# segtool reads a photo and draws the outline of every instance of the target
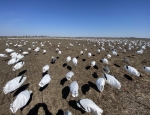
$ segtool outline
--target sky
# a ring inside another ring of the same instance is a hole
[[[150,0],[0,0],[0,36],[15,36],[32,35],[30,36],[37,35],[55,36],[70,37],[129,37],[150,38]]]

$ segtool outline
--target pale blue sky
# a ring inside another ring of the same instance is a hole
[[[0,35],[39,35],[58,36],[79,37],[77,36],[84,37],[150,37],[150,0],[0,0]]]

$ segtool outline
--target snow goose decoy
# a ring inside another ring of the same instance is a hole
[[[16,58],[20,59],[24,58],[24,55],[19,54],[18,53]]]
[[[143,50],[141,50],[143,49],[139,50],[135,53],[139,54],[143,54]]]
[[[30,90],[25,90],[20,93],[18,95],[12,104],[10,104],[10,110],[13,111],[11,112],[15,114],[17,111],[19,109],[26,105],[30,98],[30,94],[33,92]]]
[[[117,54],[118,56],[117,51],[112,51],[112,55],[113,55],[117,56]]]
[[[20,60],[17,58],[12,58],[12,59],[8,61],[8,65],[14,64],[18,62]]]
[[[46,74],[41,80],[39,83],[40,88],[41,87],[44,87],[46,85],[50,82],[51,78],[49,74]]]
[[[97,53],[100,53],[100,49],[97,49]]]
[[[143,70],[148,73],[150,73],[150,67],[143,67]]]
[[[90,53],[88,53],[88,58],[92,56],[92,54]]]
[[[79,86],[77,82],[78,81],[73,81],[70,85],[70,91],[73,97],[76,97],[80,94],[78,92]]]
[[[96,115],[101,115],[103,112],[103,110],[96,105],[93,101],[87,98],[85,99],[81,99],[77,101],[77,106],[83,110],[87,112],[94,112],[95,114]]]
[[[15,51],[12,49],[7,48],[5,51],[8,53],[11,53]]]
[[[140,74],[134,67],[128,66],[125,65],[124,68],[127,72],[138,77],[141,76]]]
[[[107,54],[107,58],[111,58],[111,55],[109,54]]]
[[[102,92],[104,90],[105,80],[104,78],[98,78],[96,82],[96,85],[99,91]]]
[[[75,74],[71,71],[66,74],[66,78],[67,80],[71,80],[71,79],[74,75]]]
[[[109,74],[103,74],[103,78],[105,79],[106,83],[107,83],[112,86],[118,89],[122,88],[121,87],[121,83],[113,76]]]
[[[7,82],[5,86],[3,87],[3,91],[6,95],[7,94],[17,89],[24,83],[27,78],[26,76],[19,76]]]
[[[0,57],[7,57],[7,55],[5,54],[0,54]]]
[[[83,55],[83,51],[80,51],[80,55]]]
[[[56,61],[56,57],[52,56],[51,62],[53,65]]]
[[[49,69],[49,65],[45,65],[42,69],[43,74],[44,73],[48,71]]]
[[[78,61],[76,57],[75,56],[72,60],[73,63],[76,67],[77,65],[77,63]]]
[[[69,56],[66,58],[66,62],[69,62],[71,60],[71,56]]]
[[[21,53],[24,55],[28,55],[30,53],[25,51]]]
[[[43,54],[46,54],[46,50],[43,50]]]
[[[22,68],[25,63],[26,62],[21,61],[19,62],[14,66],[12,70],[15,71],[21,68]]]
[[[91,67],[95,66],[96,65],[96,61],[92,61],[91,63]]]
[[[103,58],[102,61],[104,64],[108,64],[108,60],[105,58]]]
[[[59,54],[63,53],[59,50],[58,53]]]
[[[63,114],[65,115],[71,115],[73,114],[69,111],[68,111]]]

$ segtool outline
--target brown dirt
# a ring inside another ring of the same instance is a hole
[[[27,45],[22,47],[23,51],[27,51],[28,46],[32,48],[32,52],[24,57],[25,65],[21,69],[14,72],[12,70],[13,65],[9,66],[8,67],[7,63],[11,57],[4,58],[0,58],[0,71],[1,75],[0,80],[0,115],[12,115],[12,114],[9,108],[10,105],[16,97],[16,92],[17,90],[13,92],[6,95],[3,93],[2,88],[6,83],[8,81],[12,79],[22,72],[23,74],[27,76],[27,79],[20,89],[21,90],[25,89],[29,89],[33,91],[33,94],[31,99],[27,106],[22,109],[17,111],[16,115],[61,115],[68,110],[72,112],[75,115],[80,115],[82,114],[87,115],[91,115],[94,113],[84,113],[77,108],[75,101],[82,98],[88,98],[94,101],[98,106],[104,110],[103,115],[146,115],[150,114],[150,76],[141,69],[144,66],[150,66],[150,48],[145,49],[143,55],[139,55],[135,53],[136,49],[123,53],[119,49],[119,56],[113,56],[109,61],[108,67],[110,68],[112,74],[121,82],[122,86],[120,90],[112,87],[106,84],[103,93],[98,92],[95,84],[98,77],[101,77],[103,73],[102,69],[104,65],[99,61],[107,55],[105,54],[111,53],[106,42],[105,46],[104,46],[106,50],[101,52],[99,55],[96,50],[101,47],[99,46],[94,47],[95,43],[87,44],[86,40],[73,40],[51,39],[29,39]],[[42,77],[42,67],[46,65],[46,64],[50,64],[50,69],[48,72],[52,79],[47,87],[43,91],[39,91],[40,86],[39,88],[38,84]],[[126,64],[122,61],[123,57],[128,57],[130,61],[132,66],[134,67],[141,73],[142,77],[138,77],[128,74],[122,67]],[[76,80],[79,83],[79,95],[77,98],[73,98],[70,93],[68,95],[68,87],[72,81]],[[65,65],[67,56],[75,57],[79,56],[77,67],[73,66],[72,61],[68,62],[66,66]],[[71,69],[75,74],[71,80],[64,82],[65,74]],[[0,39],[0,53],[5,53],[6,43],[7,39]],[[39,46],[41,47],[40,52],[36,53],[33,50],[31,43],[33,41],[39,41],[35,46]],[[93,69],[86,69],[90,64],[90,62],[95,60],[97,68]],[[61,55],[57,54],[55,51],[59,42],[62,42],[59,49],[63,52]],[[50,41],[53,45],[52,47],[46,42],[45,46],[42,48],[39,43],[44,41]],[[55,64],[51,64],[51,56],[59,57]],[[17,48],[10,44],[10,48],[12,48],[17,52],[19,52],[19,48]],[[87,53],[90,52],[95,55],[87,59]],[[47,53],[43,55],[42,50],[47,49]],[[14,43],[22,40],[9,40]],[[80,50],[83,50],[84,54],[80,56]],[[73,47],[69,46],[70,41],[74,45]],[[82,45],[78,46],[75,42],[77,41]],[[84,52],[84,48],[87,48],[88,50]],[[67,51],[65,47],[69,47]],[[117,50],[118,44],[115,47]],[[83,44],[85,45],[83,48]]]

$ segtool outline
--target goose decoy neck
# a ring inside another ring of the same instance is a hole
[[[125,67],[128,69],[128,66]]]
[[[106,79],[107,80],[106,74],[104,74],[104,76]]]
[[[24,76],[24,75],[20,78],[19,82],[19,84],[22,80]]]

